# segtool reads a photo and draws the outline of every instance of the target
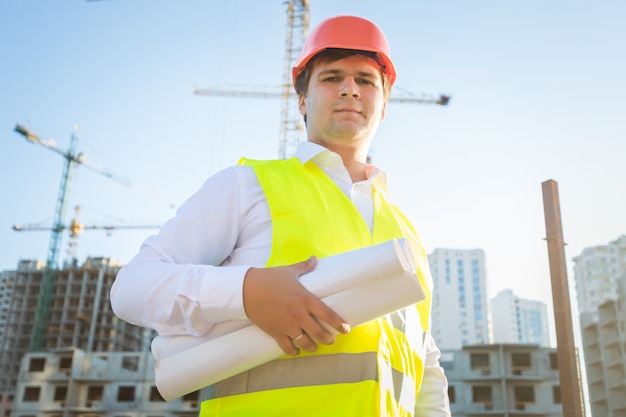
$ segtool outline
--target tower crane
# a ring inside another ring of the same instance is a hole
[[[249,97],[258,98],[282,98],[279,152],[279,158],[284,159],[294,153],[298,143],[304,139],[304,123],[298,108],[298,98],[292,87],[291,74],[292,67],[304,45],[309,26],[309,0],[287,0],[287,29],[283,75],[283,81],[281,85],[272,87],[232,88],[194,88],[194,95],[219,96]],[[447,106],[451,97],[443,94],[438,97],[419,96],[406,92],[401,96],[393,96],[389,98],[390,102],[431,104]]]
[[[77,166],[81,165],[95,172],[132,188],[138,189],[151,197],[167,204],[173,208],[174,204],[166,200],[154,193],[121,176],[115,174],[110,171],[87,160],[83,153],[77,153],[76,148],[77,138],[74,130],[71,136],[69,147],[66,151],[59,150],[54,140],[45,140],[21,124],[17,124],[14,130],[32,143],[41,145],[61,155],[65,161],[63,168],[52,227],[52,231],[43,275],[38,297],[37,309],[29,346],[30,351],[37,351],[43,349],[46,330],[47,319],[50,307],[52,290],[57,276],[59,248],[62,237],[62,233],[65,228],[65,217],[70,188],[74,172]]]
[[[68,225],[61,225],[62,231],[68,231],[69,233],[70,242],[68,245],[68,255],[71,259],[75,256],[76,242],[77,238],[86,230],[105,230],[108,235],[114,230],[129,229],[137,230],[140,229],[156,229],[161,227],[161,224],[84,224],[79,220],[80,206],[75,206],[74,210],[75,212],[74,217]],[[14,224],[12,228],[15,231],[49,231],[53,230],[53,227],[47,226],[43,226],[39,224],[28,224],[24,225]]]

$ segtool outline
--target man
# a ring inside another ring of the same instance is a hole
[[[425,254],[417,233],[398,209],[388,202],[383,171],[366,162],[370,143],[385,114],[387,100],[396,75],[384,34],[373,22],[354,16],[340,16],[325,20],[312,31],[293,70],[293,79],[307,128],[307,141],[299,145],[296,157],[287,160],[259,161],[246,159],[208,179],[201,189],[180,207],[175,217],[165,224],[157,236],[148,237],[137,256],[120,271],[110,295],[115,314],[131,323],[156,329],[160,335],[202,335],[218,322],[248,319],[276,340],[286,356],[218,383],[202,406],[200,416],[448,416],[447,382],[438,361],[440,354],[430,334],[430,309],[432,285]],[[352,329],[343,319],[299,283],[298,277],[314,269],[319,258],[402,237],[407,237],[414,252],[420,280],[428,296],[426,301]]]

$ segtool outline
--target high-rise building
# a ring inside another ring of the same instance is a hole
[[[109,292],[120,265],[113,260],[106,258],[90,258],[81,266],[75,265],[57,272],[52,290],[43,341],[42,352],[48,352],[55,349],[72,347],[82,349],[88,352],[126,351],[148,351],[146,334],[147,330],[117,319],[113,313],[110,305]],[[12,278],[4,283],[2,311],[6,311],[3,333],[0,339],[0,416],[8,415],[15,392],[21,359],[29,351],[36,313],[38,309],[39,295],[43,274],[43,264],[31,261],[20,261],[17,271],[7,272]]]
[[[606,245],[601,245],[585,248],[580,255],[573,258],[574,263],[574,274],[579,314],[591,313],[594,320],[597,320],[597,312],[598,306],[608,300],[617,300],[618,282],[620,278],[626,271],[626,234]]]
[[[534,344],[542,346],[550,346],[549,335],[547,308],[545,303],[538,301],[524,299],[514,294],[512,290],[507,289],[499,292],[491,301],[491,306],[493,333],[494,343],[501,343],[528,344]]]
[[[484,251],[480,249],[467,250],[451,249],[435,249],[428,257],[435,288],[433,300],[433,336],[439,347],[443,349],[460,349],[464,345],[487,344],[492,343],[492,336],[490,310],[487,295],[487,283]]]

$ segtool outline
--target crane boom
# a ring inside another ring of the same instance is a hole
[[[84,153],[77,153],[73,150],[63,151],[58,148],[54,140],[46,140],[41,138],[36,134],[20,124],[17,124],[14,130],[26,138],[29,142],[41,145],[63,156],[66,160],[70,160],[74,163],[79,164],[95,172],[136,190],[161,203],[166,205],[171,208],[175,208],[175,204],[171,201],[161,196],[145,187],[130,180],[88,160]]]
[[[105,224],[101,225],[97,224],[83,225],[85,224],[71,222],[70,225],[64,225],[61,227],[61,231],[69,230],[72,235],[75,235],[85,230],[93,230],[102,229],[108,231],[127,229],[148,229],[161,227],[161,225],[136,224],[138,225],[131,224],[113,225]],[[15,231],[49,231],[53,230],[53,227],[34,224],[29,224],[23,225],[15,224],[11,227]]]
[[[248,97],[246,98],[283,98],[285,94],[279,90],[280,87],[257,87],[252,86],[248,87],[237,87],[227,88],[223,87],[203,88],[194,88],[194,94],[198,95],[215,96]],[[421,97],[410,93],[404,93],[403,95],[391,96],[388,102],[407,103],[411,103],[432,104],[445,106],[449,104],[450,96],[444,95],[439,95],[438,97],[422,95]]]

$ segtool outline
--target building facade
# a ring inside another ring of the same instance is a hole
[[[466,346],[459,350],[442,350],[441,363],[448,379],[450,403],[452,415],[456,417],[514,417],[523,416],[546,417],[563,417],[556,349],[539,347],[535,345],[499,344]]]
[[[580,322],[591,411],[594,416],[613,417],[626,417],[626,234],[607,244],[585,248],[580,255],[574,257],[574,270]]]
[[[156,388],[154,380],[154,360],[149,352],[87,352],[73,347],[45,352],[28,353],[22,358],[12,417],[180,417],[198,416],[199,407],[199,392],[197,391],[168,402],[163,399]]]
[[[547,347],[550,346],[547,307],[545,303],[538,301],[524,299],[514,294],[512,290],[508,289],[499,292],[491,301],[491,308],[494,343],[523,344],[534,344]]]
[[[435,288],[432,307],[433,321],[433,336],[439,347],[443,349],[461,349],[464,345],[487,344],[492,343],[492,335],[490,311],[487,295],[487,282],[484,251],[479,249],[469,250],[445,249],[435,249],[428,257]]]
[[[626,276],[624,276],[620,288],[620,295],[617,300],[607,300],[599,306],[596,315],[589,312],[581,314],[581,323],[583,346],[585,356],[587,380],[592,414],[596,416],[611,417],[626,417]]]
[[[106,258],[89,258],[82,266],[75,265],[70,268],[58,271],[50,297],[50,308],[48,312],[42,352],[49,352],[55,349],[73,347],[85,350],[86,352],[131,351],[143,352],[148,350],[146,330],[117,319],[110,308],[109,292],[120,265],[113,260]],[[15,400],[15,392],[21,359],[30,351],[30,341],[33,331],[43,273],[43,264],[29,261],[21,261],[10,282],[11,288],[5,288],[4,293],[10,293],[9,302],[3,305],[6,309],[6,317],[2,336],[0,340],[0,417],[8,416]]]
[[[9,308],[13,291],[14,284],[15,280],[16,271],[2,271],[0,274],[0,344],[2,339],[5,332],[6,325],[9,314]]]

